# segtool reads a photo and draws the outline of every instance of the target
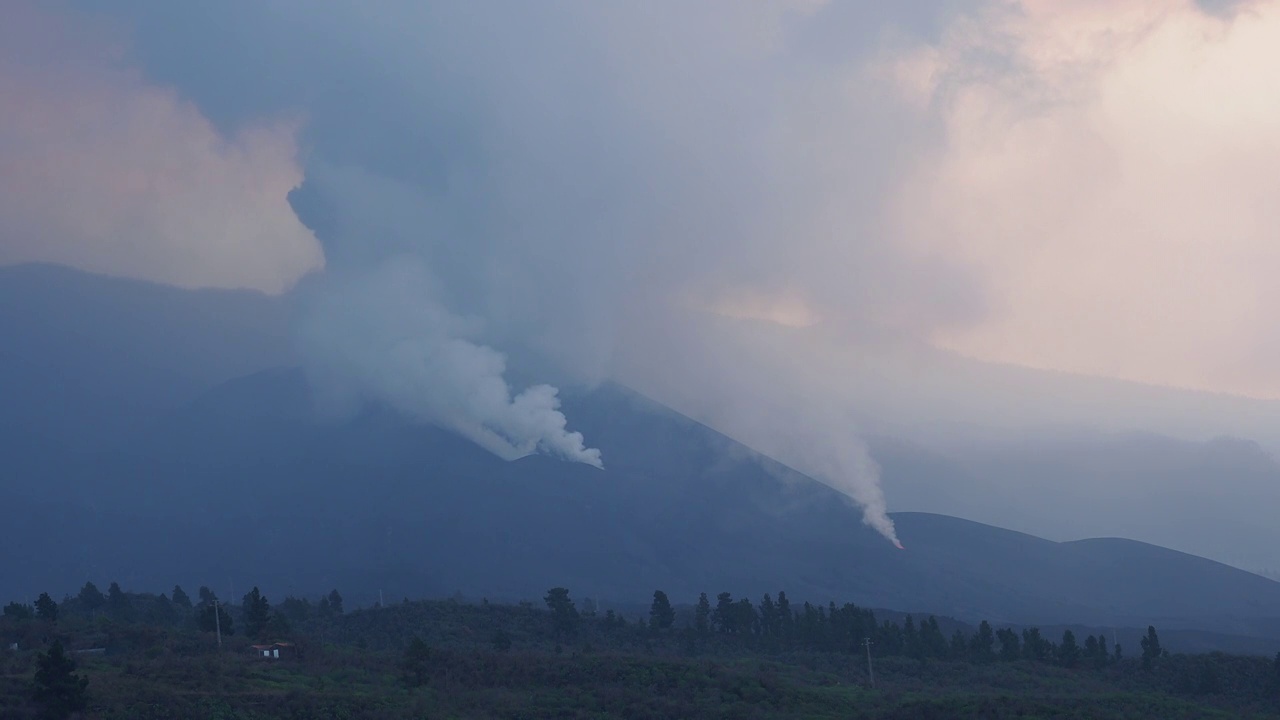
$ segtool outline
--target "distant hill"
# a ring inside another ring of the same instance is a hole
[[[1057,539],[1121,534],[1230,563],[1253,571],[1280,570],[1280,527],[1273,520],[1280,503],[1280,464],[1256,443],[1225,436],[1198,442],[1143,433],[1028,432],[1024,434],[935,448],[893,438],[873,440],[871,450],[884,469],[889,507],[951,514]]]
[[[642,599],[658,588],[690,602],[699,591],[758,595],[783,589],[796,599],[833,600],[1007,623],[1074,623],[1121,627],[1146,625],[1280,638],[1280,584],[1200,558],[1122,539],[1059,543],[946,516],[909,513],[894,516],[907,549],[901,552],[859,522],[859,513],[836,493],[617,385],[569,395],[569,414],[606,456],[606,471],[534,456],[509,464],[450,434],[376,409],[341,423],[320,423],[310,417],[306,381],[297,370],[276,370],[229,382],[163,419],[118,451],[84,456],[36,485],[11,492],[5,505],[22,509],[0,532],[0,558],[16,588],[71,590],[88,577],[159,589],[173,584],[261,585],[268,593],[381,590],[393,597],[453,593],[500,598],[531,598],[561,583],[583,597]]]
[[[1214,562],[1140,543],[1115,539],[1062,543],[936,514],[895,515],[906,551],[899,551],[860,523],[860,513],[834,491],[617,384],[564,393],[569,422],[605,453],[605,471],[534,456],[506,463],[458,437],[375,408],[343,421],[317,421],[303,373],[288,367],[287,302],[248,293],[190,292],[39,266],[0,269],[0,330],[11,341],[0,348],[0,566],[0,600],[74,591],[86,578],[145,590],[208,583],[224,593],[256,583],[275,596],[340,588],[351,597],[447,595],[526,599],[562,583],[581,596],[635,602],[662,588],[678,602],[692,602],[700,591],[758,595],[784,589],[796,600],[838,601],[996,622],[1168,628],[1280,639],[1280,584]],[[999,493],[979,484],[987,471],[902,444],[889,453],[883,443],[873,448],[885,466],[887,488],[911,479],[936,489],[938,510],[977,514],[987,502],[997,525],[1022,523]],[[1226,458],[1239,468],[1266,469],[1269,459],[1224,443],[1198,468],[1208,474]]]
[[[252,372],[293,362],[288,333],[288,301],[251,292],[213,290],[189,291],[145,282],[95,275],[53,265],[32,264],[0,267],[0,368],[0,452],[10,443],[43,442],[60,446],[89,444],[105,438],[118,439],[133,424],[186,402],[219,383]]]

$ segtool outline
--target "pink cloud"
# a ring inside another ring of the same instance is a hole
[[[919,163],[900,188],[892,215],[902,243],[917,253],[941,256],[973,268],[986,288],[990,313],[976,322],[940,328],[933,337],[940,344],[980,358],[1147,382],[1280,397],[1279,287],[1280,229],[1280,73],[1280,3],[1259,1],[1231,19],[1207,15],[1190,0],[1062,3],[1028,0],[955,25],[941,43],[895,59],[900,87],[922,112],[936,112],[944,132],[939,148]]]
[[[266,120],[226,137],[173,89],[155,85],[123,60],[123,46],[116,34],[70,13],[58,13],[21,2],[7,8],[0,30],[0,106],[6,109],[0,131],[0,263],[55,262],[96,272],[147,279],[187,287],[234,287],[281,293],[303,275],[324,265],[322,248],[289,208],[286,194],[303,180],[296,142],[297,120]]]

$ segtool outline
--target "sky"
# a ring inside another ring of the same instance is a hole
[[[632,303],[659,303],[792,324],[853,321],[901,330],[972,357],[1153,383],[1270,397],[1280,394],[1272,270],[1280,256],[1271,236],[1276,210],[1280,76],[1267,72],[1280,34],[1280,9],[1275,2],[915,2],[887,11],[812,0],[766,3],[631,4],[549,3],[533,8],[500,3],[187,2],[10,3],[0,58],[2,102],[16,111],[1,130],[4,233],[0,262],[47,261],[185,286],[247,287],[278,294],[325,266],[325,251],[288,203],[289,191],[314,177],[319,188],[360,187],[333,202],[375,232],[392,231],[451,256],[484,297],[456,301],[496,325],[530,327],[588,372],[608,374],[614,327]]]
[[[884,508],[874,472],[855,440],[852,381],[842,359],[866,346],[916,347],[992,362],[1262,398],[1280,398],[1280,286],[1271,280],[1280,258],[1273,231],[1280,219],[1280,73],[1280,1],[925,0],[881,5],[814,0],[599,3],[204,1],[16,0],[0,25],[0,104],[12,110],[0,129],[0,264],[40,261],[188,287],[243,288],[304,296],[310,311],[297,329],[312,373],[336,406],[370,396],[465,434],[505,456],[539,450],[590,464],[606,463],[562,416],[552,379],[628,381],[845,490],[864,506]],[[513,363],[546,371],[526,388],[509,380]]]

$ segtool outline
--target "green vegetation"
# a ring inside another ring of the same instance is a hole
[[[246,720],[321,718],[1126,718],[1262,718],[1280,715],[1280,658],[1170,654],[1160,646],[1156,628],[1149,628],[1140,659],[1124,660],[1104,637],[1066,633],[1054,642],[1034,628],[1017,631],[984,623],[973,629],[934,617],[891,620],[854,605],[792,605],[784,592],[755,602],[720,592],[713,605],[704,593],[693,606],[676,606],[659,590],[648,608],[597,611],[594,601],[575,602],[567,588],[551,588],[540,605],[423,601],[346,612],[337,590],[317,599],[290,597],[273,604],[255,587],[239,607],[223,605],[209,588],[201,588],[197,605],[177,586],[170,596],[126,593],[113,583],[106,596],[91,584],[58,604],[43,594],[37,608],[13,602],[0,619],[0,639],[20,650],[0,652],[0,717],[17,720],[72,717],[114,719],[207,718]],[[283,651],[279,660],[266,658],[249,646],[260,641]],[[876,674],[873,688],[868,678],[867,642]]]

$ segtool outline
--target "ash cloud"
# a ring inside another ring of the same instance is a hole
[[[576,4],[391,3],[339,4],[322,14],[300,1],[158,7],[139,0],[96,7],[139,24],[138,54],[160,79],[183,88],[224,127],[271,107],[305,112],[306,190],[313,199],[309,223],[325,246],[326,273],[309,284],[300,335],[313,377],[335,397],[380,399],[428,422],[451,428],[508,458],[534,450],[596,465],[601,459],[567,424],[548,385],[512,394],[504,377],[509,361],[551,368],[580,383],[618,378],[813,474],[864,506],[868,523],[893,539],[876,471],[856,441],[857,425],[828,418],[807,404],[804,367],[784,365],[785,383],[765,373],[764,364],[727,358],[699,326],[720,314],[787,318],[797,306],[824,322],[877,321],[918,332],[980,311],[962,273],[894,245],[880,230],[877,210],[896,178],[896,166],[928,128],[865,63],[885,42],[875,32],[849,36],[827,32],[834,19],[846,27],[895,27],[906,38],[936,33],[941,1],[906,10],[860,9],[811,2]],[[211,55],[224,60],[215,79],[200,69]],[[714,392],[692,379],[717,375]],[[777,412],[751,413],[766,397]]]

